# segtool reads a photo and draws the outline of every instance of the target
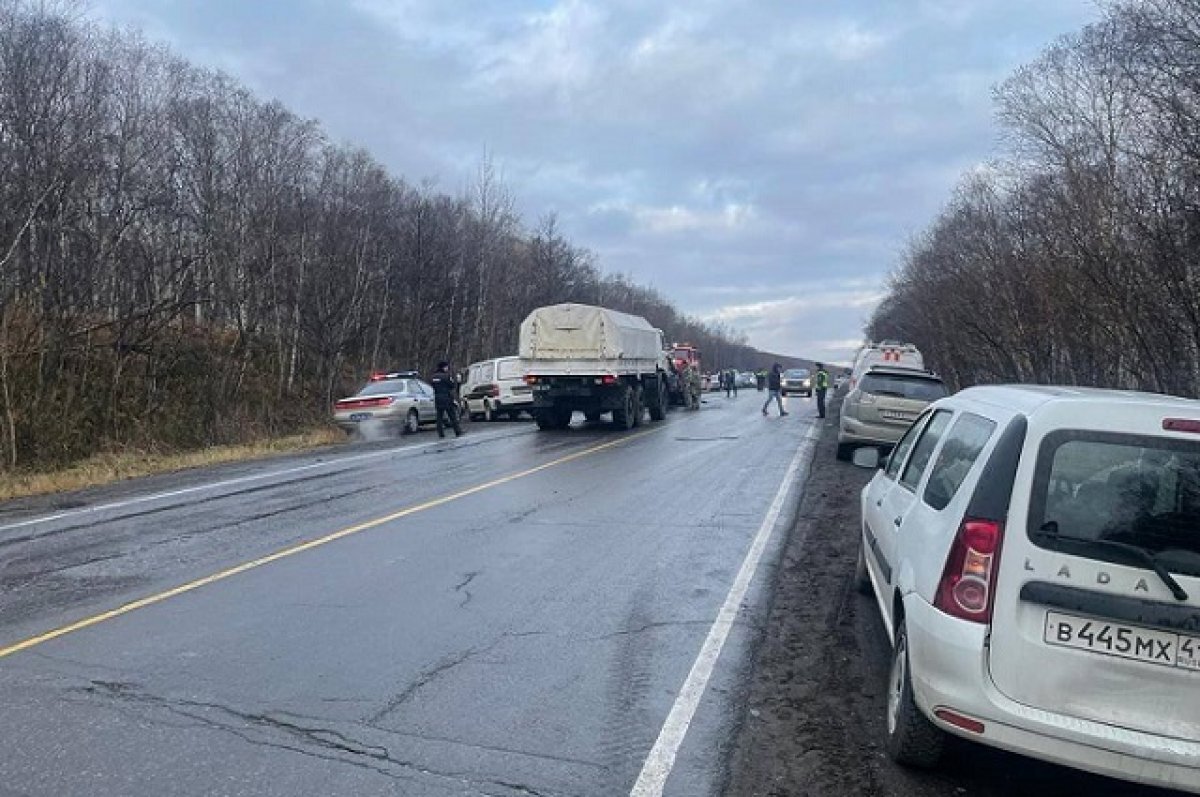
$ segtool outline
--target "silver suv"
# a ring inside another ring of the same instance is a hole
[[[842,405],[837,452],[837,458],[849,462],[856,447],[867,445],[891,449],[927,405],[949,394],[940,377],[926,371],[900,367],[873,366],[864,373],[847,395]]]

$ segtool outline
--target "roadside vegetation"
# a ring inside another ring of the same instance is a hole
[[[898,338],[917,343],[933,368],[959,387],[996,380],[1135,388],[1189,396],[1200,396],[1200,59],[1200,0],[1146,0],[1108,5],[1102,21],[1054,44],[994,90],[998,113],[1007,138],[1003,154],[993,165],[970,172],[934,223],[911,244],[867,330],[873,339]]]
[[[198,68],[131,32],[105,30],[80,19],[69,4],[0,0],[0,475],[57,468],[110,450],[173,451],[242,443],[309,430],[327,418],[331,401],[378,368],[427,369],[444,357],[461,366],[477,359],[514,353],[519,322],[533,307],[565,300],[594,303],[646,316],[675,340],[689,340],[704,349],[707,367],[754,367],[764,360],[729,330],[685,317],[657,292],[601,271],[592,254],[566,240],[552,215],[527,226],[489,157],[484,157],[469,189],[455,197],[391,174],[368,153],[330,140],[318,123],[255,97],[227,75]]]

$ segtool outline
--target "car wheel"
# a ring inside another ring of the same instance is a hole
[[[414,434],[418,432],[420,428],[420,422],[418,413],[416,409],[411,409],[407,414],[403,430],[403,434]]]
[[[892,664],[888,681],[887,704],[887,747],[890,757],[898,763],[914,767],[929,768],[936,765],[941,756],[945,741],[945,734],[930,722],[916,705],[911,684],[906,627],[902,619],[896,631]]]
[[[861,594],[870,596],[873,592],[869,573],[867,567],[865,555],[865,545],[860,538],[854,581],[855,589]]]
[[[847,462],[852,461],[855,448],[852,444],[840,443],[837,445],[836,456],[838,460]]]

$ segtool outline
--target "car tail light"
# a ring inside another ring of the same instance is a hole
[[[1162,427],[1165,431],[1171,431],[1193,433],[1200,433],[1200,420],[1190,419],[1168,418],[1163,420]]]
[[[991,619],[999,555],[1003,534],[1001,524],[996,521],[965,519],[960,527],[950,551],[935,595],[934,606],[949,615],[972,622],[989,623]]]
[[[489,384],[481,387],[480,390],[486,396],[494,398],[500,396],[500,389],[498,385],[494,384]]]
[[[539,380],[538,376],[532,375],[526,375],[524,378],[525,383],[529,385],[535,385]]]
[[[598,384],[609,385],[614,385],[617,381],[617,377],[613,375],[604,375],[597,380]]]
[[[366,398],[360,399],[352,398],[339,400],[335,405],[335,410],[359,409],[376,408],[388,406],[392,404],[397,400],[393,397],[379,397],[377,398]]]

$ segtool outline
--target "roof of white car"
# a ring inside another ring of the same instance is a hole
[[[996,385],[966,388],[956,396],[986,404],[1004,406],[1023,414],[1030,414],[1050,403],[1077,403],[1081,405],[1112,404],[1171,407],[1195,411],[1200,410],[1200,401],[1178,397],[1144,392],[1083,387],[1027,385]]]

